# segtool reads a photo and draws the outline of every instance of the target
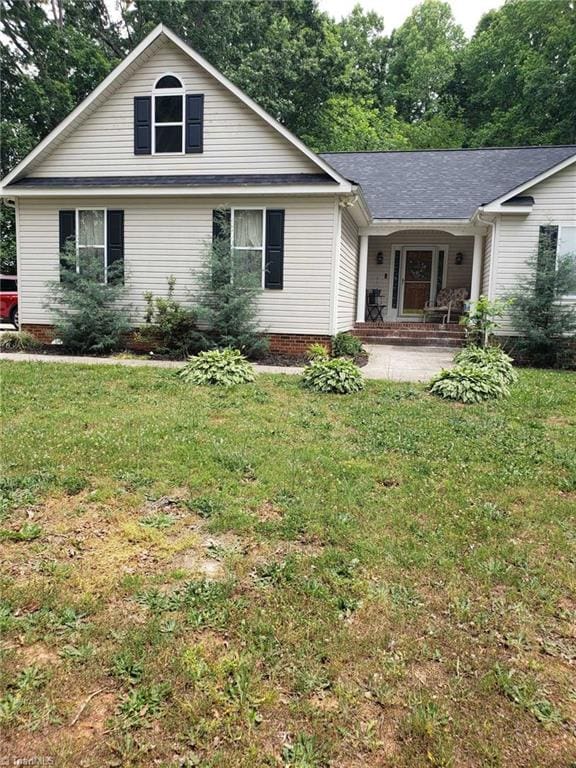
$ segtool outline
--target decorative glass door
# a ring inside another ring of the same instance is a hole
[[[433,268],[433,250],[419,250],[411,249],[405,251],[405,258],[401,314],[408,315],[421,314],[426,303],[430,299]]]

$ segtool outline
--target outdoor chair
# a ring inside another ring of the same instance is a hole
[[[458,288],[445,288],[439,291],[434,304],[426,303],[423,312],[423,321],[426,322],[429,317],[437,316],[441,316],[443,324],[450,323],[453,318],[460,317],[464,311],[464,304],[469,295],[469,290],[463,286]]]

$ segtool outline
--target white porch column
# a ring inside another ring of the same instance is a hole
[[[361,235],[360,240],[359,259],[357,289],[357,305],[356,322],[365,322],[366,300],[367,268],[368,254],[368,235]]]
[[[474,234],[473,258],[470,295],[470,299],[473,303],[478,300],[480,293],[482,258],[482,234]]]

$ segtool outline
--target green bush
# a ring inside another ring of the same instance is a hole
[[[459,401],[463,403],[478,403],[486,400],[503,398],[509,396],[509,389],[507,384],[500,374],[489,366],[470,363],[463,363],[451,369],[442,371],[431,380],[429,387],[430,392],[445,399]]]
[[[502,348],[498,346],[485,347],[470,346],[463,349],[455,355],[454,360],[457,366],[468,365],[476,365],[485,367],[489,369],[496,375],[501,377],[505,384],[513,384],[517,379],[517,375],[512,364],[513,360],[510,356],[506,354]]]
[[[82,272],[76,272],[76,256],[73,248],[68,247],[61,257],[61,280],[51,284],[51,295],[52,303],[47,305],[56,317],[55,327],[57,335],[68,350],[82,354],[105,354],[121,348],[125,337],[131,327],[128,308],[120,303],[124,296],[124,286],[116,279],[114,266],[108,269],[108,283],[102,283],[102,266],[99,260],[90,261],[86,259],[82,266]]]
[[[18,332],[6,332],[0,335],[0,351],[32,351],[40,349],[43,345],[34,336],[29,333],[24,331]]]
[[[238,384],[252,382],[255,377],[254,371],[251,365],[239,350],[228,348],[223,349],[200,352],[197,356],[191,358],[179,374],[187,383],[199,385],[232,386]]]
[[[154,297],[151,291],[144,294],[146,305],[146,325],[139,330],[143,337],[150,335],[159,339],[158,352],[165,353],[178,357],[185,357],[207,348],[206,341],[203,334],[197,330],[197,313],[191,309],[183,306],[173,297],[176,280],[172,275],[167,279],[168,285],[168,297]]]
[[[345,394],[354,393],[364,389],[364,379],[358,367],[352,360],[343,357],[330,359],[313,359],[303,373],[302,380],[303,386],[318,392]]]
[[[259,327],[258,310],[258,300],[262,292],[261,284],[246,270],[236,264],[233,250],[230,244],[229,210],[220,209],[217,216],[219,234],[210,244],[206,244],[201,267],[197,273],[197,281],[196,302],[199,318],[207,330],[205,347],[231,348],[239,350],[248,357],[255,359],[265,356],[269,349],[269,340],[262,333]]]
[[[364,351],[361,341],[350,333],[342,332],[333,337],[333,347],[332,349],[334,357],[355,357],[358,355],[363,353]]]
[[[310,360],[324,360],[329,359],[329,354],[326,348],[323,344],[319,343],[312,343],[307,349],[307,358]]]

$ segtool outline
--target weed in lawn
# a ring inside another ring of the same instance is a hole
[[[59,652],[61,658],[75,664],[85,664],[95,654],[95,648],[93,644],[89,643],[83,643],[75,646],[68,644],[62,647]]]
[[[296,735],[292,742],[283,749],[282,757],[286,768],[320,768],[328,764],[325,758],[324,752],[317,740],[314,736],[301,732]]]
[[[130,684],[136,684],[141,680],[144,670],[144,666],[141,659],[137,659],[129,652],[120,652],[113,657],[111,671],[114,676]]]
[[[494,668],[492,674],[495,686],[502,693],[511,701],[534,716],[539,722],[549,725],[555,725],[562,722],[562,716],[558,709],[548,700],[536,681],[529,676],[520,674],[517,670],[506,668],[498,664]]]
[[[33,541],[35,539],[39,538],[42,533],[42,527],[36,523],[25,522],[18,530],[0,529],[0,541],[25,542]]]
[[[140,523],[145,526],[161,530],[169,528],[174,525],[176,518],[172,515],[168,513],[159,513],[157,514],[148,515],[140,519]]]
[[[141,686],[131,689],[120,704],[118,708],[119,724],[122,729],[130,729],[139,727],[160,716],[164,705],[170,693],[170,685],[166,683],[153,683],[147,686]]]

